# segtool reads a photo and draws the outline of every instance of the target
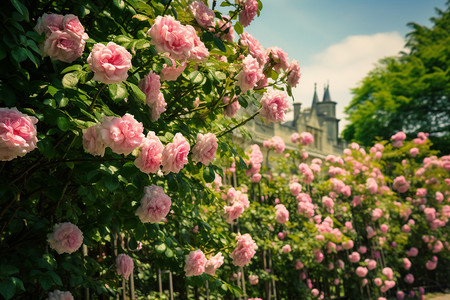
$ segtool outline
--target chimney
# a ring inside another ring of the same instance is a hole
[[[294,117],[293,121],[294,126],[297,126],[298,120],[300,116],[301,108],[301,103],[295,103],[293,104],[294,110]]]

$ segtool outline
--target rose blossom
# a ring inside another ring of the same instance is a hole
[[[74,300],[73,295],[68,291],[64,291],[54,290],[53,292],[49,292],[48,299],[49,300]]]
[[[39,18],[34,30],[40,34],[45,33],[46,38],[40,46],[41,51],[43,56],[49,56],[53,59],[69,63],[72,62],[82,55],[85,45],[85,40],[88,39],[88,35],[84,32],[84,28],[81,24],[77,16],[70,14],[64,16],[55,14],[44,14]]]
[[[404,176],[399,176],[395,178],[393,184],[393,189],[397,190],[400,193],[404,193],[408,190],[410,185],[408,181],[407,182]]]
[[[90,127],[84,130],[83,131],[83,146],[86,152],[87,152],[95,156],[99,156],[103,157],[104,155],[105,150],[105,146],[100,134],[101,130],[101,124],[97,124],[95,125]]]
[[[405,133],[400,131],[401,132],[398,132],[390,138],[393,140],[393,147],[397,147],[397,148],[402,146],[403,145],[403,141],[406,139],[406,135]]]
[[[134,162],[135,166],[143,172],[147,174],[152,173],[156,173],[160,169],[162,157],[162,152],[164,147],[158,138],[153,131],[149,131],[146,138],[144,138],[138,155]]]
[[[351,240],[349,240],[347,241],[342,243],[342,247],[346,250],[348,250],[352,248],[353,248],[354,244],[355,243]]]
[[[221,32],[220,34],[216,33],[216,37],[217,36],[228,42],[233,43],[235,35],[234,36],[234,31],[230,18],[230,16],[224,15],[222,15],[222,19],[218,19],[217,22],[217,27],[221,28]]]
[[[291,252],[291,247],[288,243],[287,245],[285,245],[282,247],[282,251],[283,253],[287,253]]]
[[[195,145],[192,150],[192,160],[196,162],[200,162],[205,165],[209,165],[209,163],[215,159],[215,155],[218,145],[217,141],[217,137],[212,133],[208,133],[204,135],[199,132],[197,136],[197,141]]]
[[[312,134],[308,132],[302,132],[300,135],[299,142],[304,146],[306,146],[314,142],[314,138]]]
[[[185,265],[184,269],[186,273],[186,276],[195,276],[202,275],[204,271],[205,273],[205,268],[207,261],[207,260],[204,254],[201,250],[197,249],[198,250],[192,251],[186,256]]]
[[[355,263],[359,262],[360,258],[360,256],[358,252],[354,252],[348,256],[350,261],[353,263]]]
[[[132,272],[134,267],[134,263],[132,258],[129,256],[125,254],[119,254],[116,258],[115,263],[116,261],[116,268],[118,275],[121,275],[124,279],[128,280]]]
[[[287,69],[288,74],[287,81],[288,85],[292,87],[296,87],[298,84],[300,80],[301,76],[299,64],[298,60],[293,60],[289,66],[288,71]]]
[[[271,47],[267,49],[267,56],[275,63],[273,66],[274,70],[278,73],[279,73],[281,69],[285,71],[288,69],[289,65],[288,60],[288,56],[281,48],[275,47]]]
[[[160,76],[150,71],[150,73],[146,76],[139,82],[138,87],[143,91],[146,96],[146,104],[150,107],[151,113],[151,121],[157,121],[162,113],[166,110],[166,103],[163,95],[160,90],[161,85],[160,80]]]
[[[234,117],[234,116],[241,107],[238,100],[237,101],[237,96],[234,96],[230,104],[230,98],[226,96],[224,98],[223,96],[222,102],[226,105],[224,108],[224,115],[231,118]]]
[[[438,260],[436,256],[433,256],[432,259],[427,261],[425,267],[429,270],[434,270],[436,268]]]
[[[234,250],[230,255],[233,260],[233,264],[237,266],[241,266],[242,267],[250,263],[251,258],[255,255],[256,251],[255,251],[258,247],[254,241],[248,233],[243,235],[239,234],[236,237],[237,242],[237,246]]]
[[[258,276],[256,275],[249,275],[248,278],[249,278],[249,282],[251,285],[255,285],[258,284],[259,280]]]
[[[368,265],[368,269],[371,270],[375,269],[375,268],[377,264],[376,260],[372,259],[370,259],[370,261],[369,259],[367,263]]]
[[[285,114],[289,108],[287,97],[287,93],[283,91],[275,90],[270,90],[264,94],[260,102],[262,107],[261,110],[261,117],[265,119],[267,123],[285,121]]]
[[[235,201],[232,205],[233,206],[226,206],[225,205],[224,210],[226,221],[227,223],[231,224],[233,220],[237,219],[244,211],[245,209],[244,205],[240,202],[239,201]]]
[[[407,255],[411,257],[413,257],[417,256],[419,252],[417,248],[415,247],[410,248],[407,252]]]
[[[35,149],[38,141],[36,135],[37,133],[35,124],[38,122],[37,118],[21,113],[15,108],[0,108],[0,161],[9,161],[17,157],[21,157]]]
[[[223,264],[224,260],[224,258],[221,252],[219,252],[208,260],[205,265],[205,273],[212,275],[215,275],[217,269]]]
[[[374,282],[376,286],[381,286],[382,284],[382,279],[377,277],[377,278],[374,279]]]
[[[240,3],[243,7],[242,11],[239,14],[239,22],[243,27],[247,27],[253,20],[257,14],[258,2],[255,0],[240,0]]]
[[[143,223],[157,223],[161,221],[169,213],[171,206],[171,198],[165,194],[163,188],[155,185],[154,185],[144,187],[144,195],[140,202],[140,206],[138,208],[135,213]]]
[[[144,138],[143,131],[143,125],[139,122],[131,115],[127,113],[122,117],[105,117],[101,125],[100,133],[105,145],[111,148],[114,153],[128,155],[135,149],[140,146]]]
[[[250,55],[246,55],[248,56],[242,62],[243,66],[241,70],[236,77],[237,80],[236,85],[240,87],[243,93],[247,92],[248,90],[252,90],[258,81],[264,76],[260,67],[257,60]]]
[[[75,225],[69,222],[61,223],[55,225],[52,233],[47,235],[48,240],[50,248],[56,250],[59,254],[66,253],[70,254],[78,250],[81,246],[83,242],[83,235],[80,229]]]
[[[368,269],[364,267],[359,266],[356,270],[356,274],[360,277],[365,277],[367,275],[368,271]]]
[[[404,279],[405,282],[409,284],[412,284],[414,282],[414,278],[413,274],[410,274],[410,273],[406,275]]]
[[[208,50],[204,44],[197,35],[195,30],[192,26],[188,25],[186,27],[187,29],[191,34],[193,42],[193,47],[190,53],[190,55],[188,59],[200,62],[200,61],[204,61],[209,55],[209,51]]]
[[[243,46],[247,46],[249,50],[250,55],[257,59],[258,62],[261,68],[264,66],[268,59],[267,55],[264,49],[257,39],[256,40],[253,36],[246,32],[243,32],[240,37],[240,44]]]
[[[197,22],[201,27],[206,28],[211,27],[209,26],[214,26],[214,20],[215,16],[214,11],[210,9],[201,1],[193,1],[188,7],[192,13]]]
[[[290,191],[293,196],[298,196],[300,194],[302,187],[302,185],[300,183],[296,182],[291,182],[289,185],[289,187]]]
[[[300,137],[299,133],[295,132],[296,133],[291,134],[290,138],[292,143],[294,143],[294,144],[299,142],[300,138]]]
[[[170,67],[165,64],[163,64],[163,68],[160,73],[160,80],[163,81],[173,81],[177,80],[177,79],[185,69],[187,65],[186,66],[186,62],[182,62],[180,66],[177,66],[177,64],[175,60],[170,57],[167,57],[171,60],[172,64]]]
[[[289,212],[283,204],[278,204],[275,206],[276,212],[276,221],[281,224],[282,224],[286,223],[289,219]]]
[[[382,273],[384,275],[390,280],[393,280],[393,272],[391,268],[385,267],[387,268],[383,268]]]
[[[249,159],[247,163],[249,165],[249,169],[247,170],[246,175],[249,176],[252,174],[255,174],[259,172],[261,167],[261,164],[263,160],[263,155],[261,151],[259,146],[257,144],[253,144],[252,146],[251,144],[251,151],[249,155],[248,153]]]
[[[120,83],[126,80],[128,76],[127,71],[132,67],[131,62],[132,55],[123,47],[111,42],[109,42],[106,46],[99,43],[95,44],[87,60],[89,67],[94,73],[93,79],[107,84]]]
[[[162,170],[166,175],[170,172],[178,173],[184,166],[184,165],[188,163],[188,159],[187,157],[189,153],[190,149],[190,145],[181,133],[176,133],[173,139],[173,142],[166,145],[163,151],[162,156],[162,166],[163,166]]]

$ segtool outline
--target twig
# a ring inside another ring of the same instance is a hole
[[[164,16],[166,12],[172,1],[173,0],[169,0],[169,1],[165,7],[163,12],[162,15],[163,16]]]
[[[107,84],[104,83],[97,92],[94,97],[94,98],[91,103],[89,107],[89,110],[87,111],[91,112],[93,110],[94,106],[95,103],[99,95],[107,85]]]
[[[216,134],[217,137],[220,137],[226,134],[243,125],[244,125],[258,115],[260,111],[258,111],[243,121],[229,129],[223,132]]]

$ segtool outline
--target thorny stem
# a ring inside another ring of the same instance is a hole
[[[223,132],[216,134],[216,135],[218,138],[226,134],[243,125],[244,125],[255,117],[261,112],[259,110],[252,115],[238,124],[227,130]]]
[[[107,84],[104,83],[97,92],[94,97],[94,98],[91,103],[89,107],[89,111],[90,113],[93,109],[96,101],[99,95],[107,85]]]
[[[165,7],[163,12],[162,15],[163,16],[164,16],[172,1],[173,0],[170,0]]]

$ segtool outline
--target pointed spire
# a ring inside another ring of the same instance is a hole
[[[312,106],[317,105],[315,104],[319,103],[319,97],[318,99],[316,88],[317,90],[317,83],[315,83],[314,86],[314,93],[313,97]]]
[[[324,89],[324,94],[322,103],[323,102],[332,102],[329,91],[329,83],[327,83],[327,85]]]

